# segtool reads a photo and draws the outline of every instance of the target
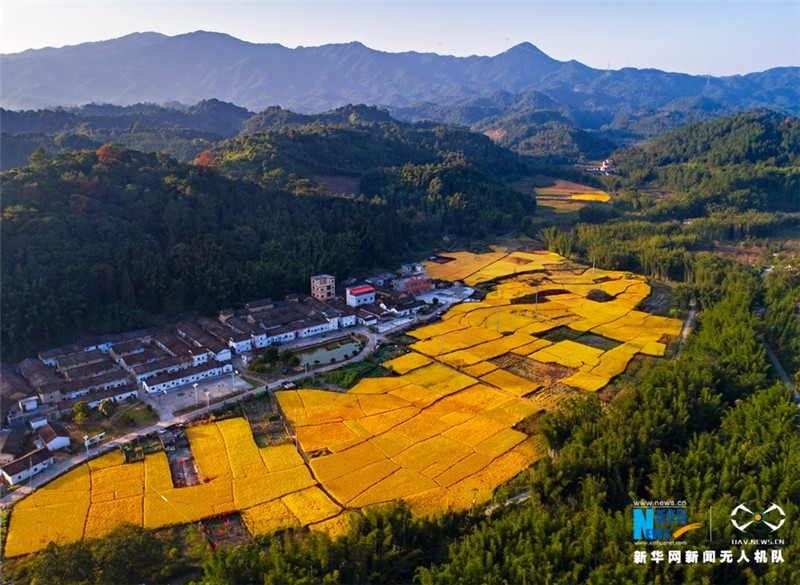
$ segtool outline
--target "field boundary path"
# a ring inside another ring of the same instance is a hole
[[[691,325],[696,315],[697,311],[696,303],[692,301],[689,312],[684,322],[680,335],[676,351],[674,355],[674,359],[679,359],[682,347],[691,330]]]

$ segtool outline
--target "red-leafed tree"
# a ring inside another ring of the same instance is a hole
[[[101,145],[97,152],[98,158],[98,162],[106,166],[110,166],[119,163],[121,159],[121,155],[125,147],[121,145],[112,143]]]
[[[218,164],[216,160],[211,153],[207,151],[203,151],[196,157],[194,161],[194,165],[202,172],[206,172],[211,169],[218,169]]]

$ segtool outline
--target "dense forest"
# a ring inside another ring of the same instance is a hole
[[[697,331],[678,360],[644,363],[624,381],[614,385],[619,395],[605,407],[596,396],[576,399],[541,419],[539,427],[551,455],[498,491],[494,512],[443,513],[433,518],[415,519],[401,503],[356,516],[347,533],[335,539],[301,530],[265,537],[242,547],[206,552],[195,546],[190,529],[184,556],[176,554],[171,531],[143,539],[141,529],[121,528],[102,540],[54,546],[11,565],[11,577],[26,582],[114,583],[119,574],[112,551],[135,551],[137,563],[130,574],[141,581],[160,582],[186,570],[186,562],[201,565],[200,584],[406,583],[441,584],[506,583],[664,583],[795,583],[800,581],[800,527],[798,501],[800,495],[798,413],[790,390],[772,381],[765,353],[758,340],[768,325],[752,312],[762,301],[773,311],[771,287],[755,272],[727,260],[718,267],[720,297],[701,311]],[[686,533],[682,550],[716,550],[717,562],[672,563],[651,561],[651,548],[636,544],[631,537],[633,503],[641,499],[687,501],[689,519],[703,527]],[[731,544],[741,537],[730,524],[730,511],[742,502],[779,503],[787,519],[780,532],[783,545]],[[780,549],[783,562],[755,562],[757,550]],[[530,489],[531,498],[519,505],[502,505],[507,495]],[[749,562],[723,562],[718,559],[722,550],[733,550],[735,561],[743,550]],[[649,552],[644,563],[634,563],[635,550]]]
[[[527,165],[512,153],[493,145],[485,136],[433,125],[402,125],[393,123],[341,126],[313,125],[302,129],[260,133],[225,142],[188,165],[163,154],[144,153],[111,143],[94,150],[66,151],[53,158],[42,148],[32,154],[29,166],[2,174],[2,359],[16,361],[40,348],[56,346],[84,334],[131,330],[162,314],[206,313],[257,298],[307,290],[309,275],[325,271],[342,278],[384,267],[391,268],[415,250],[437,245],[446,235],[469,236],[504,232],[519,226],[535,209],[535,200],[503,186],[498,180],[524,174]],[[334,174],[363,179],[359,196],[332,196],[323,185],[308,179],[317,174]]]
[[[5,170],[26,166],[29,157],[35,149],[41,147],[54,156],[61,152],[85,148],[96,148],[108,142],[120,143],[134,149],[146,152],[165,152],[184,162],[192,161],[198,154],[225,139],[239,134],[245,121],[252,117],[253,113],[237,106],[211,99],[202,101],[190,107],[173,107],[151,104],[139,104],[125,107],[109,105],[90,104],[79,108],[29,111],[11,111],[0,108],[3,132],[0,136],[0,169]]]
[[[632,207],[647,207],[645,216],[652,219],[684,219],[702,216],[710,206],[720,205],[744,212],[750,210],[799,212],[800,206],[800,125],[793,119],[772,111],[758,110],[701,124],[692,124],[658,138],[644,146],[620,150],[613,154],[621,177],[611,185],[627,191]],[[682,196],[660,199],[647,198],[636,191],[645,189],[675,192]]]

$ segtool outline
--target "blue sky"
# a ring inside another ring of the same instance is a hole
[[[0,53],[15,53],[31,48],[54,47],[108,39],[135,32],[154,31],[172,35],[201,30],[223,32],[254,43],[277,43],[290,47],[359,41],[374,49],[390,52],[414,51],[456,55],[495,55],[520,42],[531,42],[552,57],[563,61],[574,59],[596,68],[651,68],[695,74],[728,75],[759,71],[780,66],[800,66],[800,0],[721,0],[713,2],[676,0],[607,2],[598,0],[526,1],[363,1],[359,2],[327,1],[147,1],[0,0]]]

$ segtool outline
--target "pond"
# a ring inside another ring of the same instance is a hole
[[[338,362],[352,356],[359,348],[359,344],[350,338],[342,339],[302,349],[294,352],[299,359],[301,365],[307,362],[310,366],[316,363],[323,364],[331,363],[332,357]]]

